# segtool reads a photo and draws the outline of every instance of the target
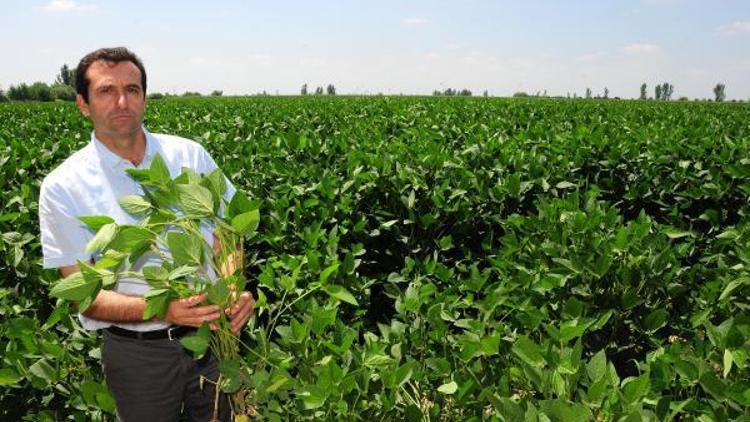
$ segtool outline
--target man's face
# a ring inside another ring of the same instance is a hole
[[[99,60],[95,62],[87,69],[86,76],[90,82],[88,91],[89,99],[87,104],[81,95],[77,95],[77,104],[81,112],[92,120],[97,136],[105,138],[118,139],[133,137],[140,131],[145,107],[145,97],[141,81],[141,73],[136,65],[128,61],[114,63]]]

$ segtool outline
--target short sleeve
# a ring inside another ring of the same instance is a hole
[[[79,260],[85,261],[91,259],[91,255],[85,252],[86,245],[92,236],[88,229],[75,217],[72,211],[72,201],[62,188],[54,184],[42,183],[39,201],[39,219],[44,268],[58,268],[75,264]]]

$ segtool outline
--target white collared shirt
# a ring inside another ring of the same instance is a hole
[[[124,171],[130,168],[148,168],[155,154],[160,154],[167,164],[172,178],[180,174],[184,166],[204,175],[216,169],[217,165],[205,149],[196,142],[176,136],[149,133],[144,129],[146,136],[146,150],[144,160],[137,166],[108,149],[92,132],[90,143],[72,155],[45,177],[41,187],[39,203],[39,214],[44,268],[56,268],[73,265],[80,261],[96,260],[96,256],[85,252],[86,246],[95,234],[80,221],[77,217],[103,215],[113,218],[117,224],[135,224],[138,219],[123,210],[119,204],[119,199],[127,195],[144,195],[140,185]],[[129,295],[143,296],[150,288],[144,281],[132,278],[119,278],[114,290]],[[122,323],[115,324],[129,330],[147,331],[165,328],[170,324],[158,321]],[[113,324],[109,322],[96,320],[80,315],[82,326],[90,330],[105,328]],[[133,265],[135,272],[147,265],[161,266],[161,261],[153,254],[147,254]],[[211,229],[204,225],[202,231],[210,245],[213,240]],[[234,195],[235,189],[227,179],[227,190],[225,196],[228,200]]]

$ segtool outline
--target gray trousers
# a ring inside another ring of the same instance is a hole
[[[118,420],[125,422],[175,421],[208,422],[213,420],[215,392],[215,384],[200,377],[215,381],[219,375],[217,359],[209,352],[201,360],[194,360],[191,353],[185,350],[178,340],[140,340],[119,336],[103,330],[103,340],[102,358],[105,377],[108,386],[115,398]],[[230,412],[228,398],[224,393],[219,394],[219,421],[230,421]]]

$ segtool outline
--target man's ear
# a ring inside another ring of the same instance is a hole
[[[89,117],[90,113],[89,110],[89,106],[88,104],[81,94],[77,94],[76,97],[76,103],[79,110],[84,116]]]

